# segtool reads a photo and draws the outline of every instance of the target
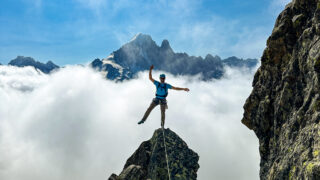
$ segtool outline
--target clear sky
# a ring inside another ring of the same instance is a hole
[[[18,55],[30,56],[40,61],[46,61],[51,60],[59,65],[83,63],[91,61],[95,58],[105,58],[113,51],[117,49],[139,32],[150,35],[159,45],[163,39],[168,39],[175,52],[186,52],[190,55],[203,56],[209,53],[223,58],[233,56],[244,58],[260,58],[267,39],[271,32],[276,18],[283,8],[291,0],[248,0],[244,1],[236,0],[129,0],[119,0],[115,1],[107,0],[1,0],[0,5],[0,63],[5,64]]]

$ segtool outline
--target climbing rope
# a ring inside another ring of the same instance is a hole
[[[157,144],[157,140],[156,138],[156,142],[153,148],[150,159],[152,159],[153,154],[156,146]]]
[[[163,140],[165,149],[165,153],[166,157],[167,168],[169,180],[171,180],[170,172],[169,168],[168,157],[166,147],[165,139],[164,128],[162,127],[163,136]],[[156,142],[154,146],[153,147],[153,148],[150,159],[152,159],[153,154],[156,146],[157,144],[157,139]]]
[[[166,159],[167,165],[168,174],[169,180],[171,180],[171,178],[169,168],[168,157],[166,148],[165,139],[164,128],[162,125],[163,138],[165,150]]]

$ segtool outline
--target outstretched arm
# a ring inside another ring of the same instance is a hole
[[[150,82],[151,80],[153,84],[155,80],[152,78],[152,70],[154,66],[152,65],[151,64],[149,71],[149,76]]]
[[[177,90],[183,90],[188,92],[190,90],[188,88],[184,88],[176,87],[172,86],[172,89]]]

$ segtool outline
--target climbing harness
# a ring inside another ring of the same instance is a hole
[[[171,180],[171,178],[169,168],[168,157],[166,147],[165,140],[164,127],[162,126],[163,137],[165,150],[166,157],[167,167],[169,180]]]

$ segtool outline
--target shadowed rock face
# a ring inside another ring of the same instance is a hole
[[[128,179],[133,180],[144,180],[148,179],[157,180],[161,180],[168,179],[168,172],[163,139],[163,133],[162,129],[159,129],[154,132],[153,136],[150,140],[143,142],[140,146],[134,153],[127,161],[122,172],[121,172],[119,176],[112,174],[109,178],[109,180],[124,180]],[[182,140],[179,136],[169,129],[165,129],[164,132],[167,151],[168,156],[169,168],[171,179],[180,180],[195,180],[197,177],[197,171],[199,168],[198,159],[199,161],[199,156],[195,152],[188,148],[187,144]]]
[[[259,139],[260,147],[259,147],[261,159],[260,168],[260,179],[320,179],[320,98],[319,94],[320,90],[319,84],[320,72],[320,2],[315,0],[295,0],[287,5],[285,9],[278,17],[272,33],[267,42],[267,47],[263,53],[261,66],[256,73],[253,82],[253,90],[246,102],[244,106],[244,116],[241,122],[249,128],[253,130]]]

